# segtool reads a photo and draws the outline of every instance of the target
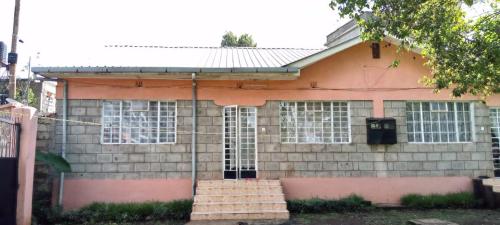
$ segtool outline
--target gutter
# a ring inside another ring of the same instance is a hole
[[[192,156],[192,195],[194,199],[194,197],[196,193],[196,180],[197,176],[196,171],[196,142],[197,112],[197,90],[196,73],[192,73],[192,140],[191,144]]]
[[[67,107],[68,89],[68,85],[66,80],[62,80],[63,82],[63,106],[62,137],[62,146],[60,154],[62,158],[65,158],[67,145]],[[59,188],[58,205],[62,207],[64,188],[64,172],[61,172],[59,182]]]
[[[41,74],[48,73],[295,73],[299,72],[299,68],[293,67],[252,67],[230,68],[211,68],[189,67],[117,67],[98,66],[94,67],[32,67],[32,72]]]

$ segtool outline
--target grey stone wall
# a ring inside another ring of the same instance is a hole
[[[474,120],[475,126],[473,131],[475,134],[472,143],[427,144],[414,144],[408,143],[407,137],[406,116],[406,103],[403,101],[384,101],[385,115],[389,117],[395,117],[398,128],[398,140],[399,144],[388,146],[386,152],[398,160],[397,165],[401,169],[399,173],[402,176],[467,176],[474,177],[482,175],[493,176],[493,165],[491,157],[491,141],[489,117],[489,110],[487,106],[478,101],[474,103]]]
[[[492,169],[488,115],[488,108],[479,102],[475,103],[476,138],[474,143],[458,144],[408,144],[406,134],[405,101],[385,101],[384,105],[386,117],[396,117],[398,136],[398,145],[366,145],[366,117],[372,116],[373,106],[371,101],[351,101],[351,132],[352,142],[348,144],[284,144],[280,143],[279,101],[269,101],[263,106],[258,107],[258,166],[260,178],[273,179],[287,177],[327,177],[360,176],[396,177],[401,176],[465,176],[492,175]],[[138,145],[124,144],[100,144],[101,100],[69,100],[68,142],[67,157],[74,170],[67,177],[125,179],[166,178],[191,178],[191,137],[192,115],[191,101],[177,101],[177,144],[142,144]],[[211,101],[200,101],[198,104],[197,167],[199,179],[222,179],[222,106],[217,106]],[[56,149],[60,149],[62,137],[62,123],[58,120],[56,135]],[[61,119],[61,107],[58,103],[58,114]]]
[[[398,144],[392,145],[366,145],[366,117],[372,116],[372,101],[351,101],[352,144],[281,144],[279,138],[279,131],[278,102],[268,102],[264,108],[259,110],[259,128],[266,128],[266,135],[259,134],[259,170],[261,177],[273,179],[283,177],[318,177],[361,176],[394,177],[405,176],[467,176],[492,175],[492,162],[490,158],[491,145],[488,122],[488,108],[479,102],[475,104],[476,141],[472,143],[458,144],[416,144],[408,143],[405,118],[406,110],[404,101],[384,101],[385,116],[396,118],[398,138]]]
[[[101,130],[100,126],[102,100],[68,100],[68,145],[66,157],[72,166],[73,173],[69,173],[67,177],[92,178],[131,179],[156,178],[191,178],[191,141],[192,109],[190,101],[177,101],[177,142],[173,144],[100,144]],[[221,132],[222,128],[221,107],[216,105],[211,101],[199,101],[198,106],[198,125],[197,146],[198,152],[197,157],[198,161],[197,165],[199,177],[203,179],[221,178],[222,140]],[[62,141],[62,122],[58,121],[57,125],[56,148],[60,150]],[[57,107],[59,118],[62,118],[62,108],[59,100]]]
[[[54,173],[51,173],[48,166],[36,162],[35,167],[33,186],[33,203],[41,207],[51,207],[52,187]],[[47,152],[55,152],[55,144],[54,140],[55,130],[55,120],[51,119],[53,117],[45,118],[38,117],[38,123],[37,136],[36,151]]]
[[[377,171],[381,165],[374,163],[384,158],[383,153],[376,152],[374,147],[366,144],[366,117],[372,117],[373,106],[371,101],[350,101],[351,117],[351,136],[352,140],[350,144],[285,144],[280,142],[279,105],[279,101],[268,101],[266,105],[258,109],[258,120],[259,140],[258,145],[259,177],[264,178],[273,179],[287,177],[325,177],[348,176],[373,176],[377,175]],[[265,133],[261,130],[265,128]]]

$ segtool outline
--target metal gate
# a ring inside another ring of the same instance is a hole
[[[257,178],[257,111],[255,107],[226,106],[223,110],[224,121],[223,128],[223,179],[234,179]]]
[[[16,224],[17,191],[18,189],[18,171],[20,132],[20,124],[8,119],[0,118],[0,225],[11,225]]]
[[[500,124],[500,108],[491,108],[490,111],[491,130],[492,142],[492,156],[493,160],[494,170],[495,177],[500,177]]]

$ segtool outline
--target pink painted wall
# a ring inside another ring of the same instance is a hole
[[[316,197],[330,199],[336,199],[355,194],[359,195],[376,204],[399,204],[399,199],[404,195],[413,193],[424,194],[431,194],[436,193],[441,194],[468,191],[472,191],[472,183],[470,177],[353,177],[337,177],[333,178],[285,178],[281,179],[286,199],[306,199]],[[133,202],[156,201],[167,201],[191,198],[191,179],[155,179],[133,180],[93,179],[66,179],[63,205],[65,210],[70,210],[79,208],[95,202]]]
[[[297,80],[285,81],[209,81],[203,80],[198,82],[198,99],[203,100],[214,100],[216,104],[223,105],[237,104],[242,105],[263,105],[266,100],[374,100],[374,114],[378,116],[383,115],[383,100],[451,100],[449,92],[445,90],[437,94],[432,89],[424,87],[417,81],[431,72],[423,66],[424,60],[420,55],[409,52],[396,53],[396,47],[382,44],[380,59],[372,59],[370,44],[363,43],[320,61],[301,70],[300,76]],[[80,79],[69,79],[69,99],[156,99],[185,100],[191,98],[191,81],[175,80],[142,80],[144,87],[136,87],[134,79]],[[500,95],[490,97],[487,104],[500,106]],[[394,69],[388,68],[394,59],[400,59],[400,66]],[[463,100],[478,99],[472,96],[464,96]],[[60,99],[62,91],[59,84],[58,97]],[[316,83],[316,88],[311,87],[312,83]]]
[[[319,198],[336,199],[348,196],[354,194],[359,195],[372,202],[378,204],[398,204],[401,197],[407,194],[417,193],[418,194],[441,194],[468,191],[472,191],[472,183],[471,178],[467,177],[337,177],[335,178],[287,178],[281,179],[285,194],[287,199],[305,199],[317,197]]]
[[[65,210],[69,210],[76,209],[95,202],[134,202],[157,201],[169,201],[181,199],[191,199],[191,179],[152,179],[130,180],[96,179],[65,179],[64,186],[63,206]]]
[[[4,114],[5,113],[10,114],[12,119],[13,120],[21,124],[20,147],[18,173],[18,178],[19,186],[17,194],[17,198],[16,221],[17,225],[31,225],[32,203],[33,183],[34,173],[35,153],[37,129],[37,123],[36,108],[25,106],[18,103],[14,103],[6,105],[0,106],[0,113]]]

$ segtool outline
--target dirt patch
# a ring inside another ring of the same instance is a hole
[[[311,214],[296,215],[292,217],[288,224],[293,225],[311,225],[315,224],[336,225],[398,225],[405,224],[409,220],[415,219],[434,218],[448,221],[460,224],[461,225],[500,225],[500,210],[376,210],[371,212],[345,213]]]

